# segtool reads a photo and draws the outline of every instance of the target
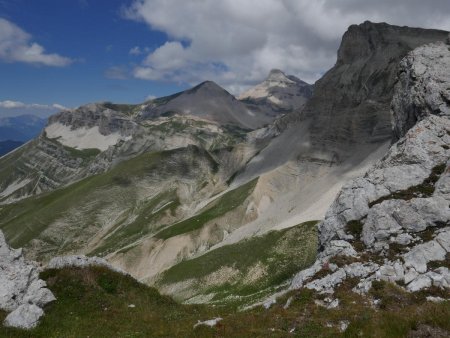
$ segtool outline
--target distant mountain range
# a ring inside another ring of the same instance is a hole
[[[45,126],[47,119],[38,117],[33,115],[19,115],[21,116],[5,117],[0,118],[0,156],[4,155],[26,142],[38,136],[39,134]]]
[[[45,126],[47,119],[38,117],[33,115],[19,115],[21,116],[10,117],[6,117],[0,118],[0,141],[8,140],[25,142],[37,136]]]
[[[23,142],[19,141],[5,140],[7,141],[0,141],[0,157],[6,154],[15,149],[23,144]]]

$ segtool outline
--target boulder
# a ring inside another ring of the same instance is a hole
[[[9,314],[4,321],[4,325],[8,327],[12,327],[24,329],[31,329],[37,326],[40,318],[44,315],[44,311],[41,308],[34,304],[27,304],[29,303],[21,305]]]
[[[440,261],[444,260],[446,256],[446,252],[440,244],[434,240],[413,247],[410,251],[403,255],[404,265],[407,268],[412,267],[416,271],[420,273],[425,273],[427,270],[427,263],[431,261]]]
[[[13,249],[9,247],[5,240],[3,233],[0,230],[0,309],[11,312],[5,320],[5,325],[23,328],[29,328],[34,326],[43,313],[41,307],[56,299],[48,288],[47,290],[45,281],[39,279],[39,274],[40,270],[37,264],[33,262],[25,260],[20,249]]]

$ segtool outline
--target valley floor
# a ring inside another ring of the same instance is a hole
[[[323,297],[310,290],[297,290],[283,296],[269,309],[258,307],[245,311],[230,307],[195,305],[180,305],[168,297],[162,296],[154,289],[143,285],[131,278],[103,268],[73,269],[49,270],[41,275],[57,298],[55,302],[48,305],[45,309],[46,315],[36,329],[28,331],[0,327],[0,337],[293,337],[448,337],[450,333],[450,302],[433,303],[426,301],[424,293],[406,293],[393,284],[379,282],[375,285],[368,298],[362,297],[350,291],[353,286],[351,281],[347,281],[335,291],[341,301],[338,308],[328,309],[316,304]],[[194,328],[196,322],[217,318],[224,318],[214,327],[199,325]],[[4,319],[5,313],[0,312],[0,322]],[[378,300],[377,305],[373,305],[374,298]]]

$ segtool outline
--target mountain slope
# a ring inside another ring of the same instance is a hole
[[[164,114],[167,115],[178,113],[191,115],[219,123],[221,125],[225,125],[229,124],[248,129],[255,129],[271,122],[274,119],[253,109],[252,109],[236,99],[232,95],[212,81],[206,81],[189,90],[168,97],[155,99],[143,106],[141,116],[143,119],[154,118]]]
[[[310,219],[319,219],[324,217],[326,210],[346,180],[357,176],[384,155],[393,137],[391,123],[390,105],[393,95],[393,90],[400,61],[410,50],[425,43],[445,40],[448,33],[441,31],[392,26],[382,23],[366,22],[360,25],[352,25],[344,35],[338,53],[337,64],[315,83],[313,96],[300,111],[288,114],[275,122],[280,134],[258,153],[235,178],[234,184],[239,184],[259,175],[261,184],[266,183],[264,190],[270,191],[270,199],[275,201],[265,215],[261,215],[260,220],[249,226],[245,233],[242,229],[228,240],[233,241],[260,231],[264,231],[278,225],[291,226]]]

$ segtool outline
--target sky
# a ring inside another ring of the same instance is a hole
[[[0,0],[0,117],[28,113],[43,116],[90,102],[109,101],[120,103],[138,103],[150,98],[163,96],[186,89],[205,80],[213,80],[235,95],[264,79],[272,68],[277,68],[313,84],[334,63],[341,37],[349,25],[362,23],[366,20],[409,26],[450,30],[450,0],[444,0],[248,0],[8,0]]]

